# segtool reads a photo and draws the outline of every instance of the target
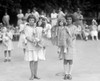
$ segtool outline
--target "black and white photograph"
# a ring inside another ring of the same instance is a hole
[[[100,3],[96,0],[0,0],[0,81],[100,81]]]

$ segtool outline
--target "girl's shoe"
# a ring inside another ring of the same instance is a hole
[[[34,80],[34,77],[32,76],[28,79],[30,80]]]
[[[67,80],[67,74],[64,75],[64,80]]]
[[[72,78],[71,74],[68,74],[68,75],[67,79],[72,80]]]
[[[7,59],[5,59],[4,62],[7,62]]]
[[[39,81],[40,78],[36,76],[34,76],[34,79],[38,79]]]

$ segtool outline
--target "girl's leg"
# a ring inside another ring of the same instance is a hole
[[[68,52],[67,51],[65,46],[64,49],[64,53]]]
[[[96,40],[98,40],[98,34],[96,37]]]
[[[8,60],[10,63],[11,59],[11,51],[9,49],[8,54]]]
[[[94,36],[92,36],[92,40],[94,40]]]
[[[38,65],[38,61],[35,61],[34,64],[34,78],[37,79],[41,79],[37,77],[37,73]]]
[[[64,74],[65,72],[64,78],[66,81],[68,73],[67,68],[67,60],[64,59],[64,63],[63,61],[64,67]]]
[[[72,77],[71,75],[72,69],[72,60],[69,60],[69,64],[68,75],[68,79],[70,79],[71,81]]]
[[[5,59],[4,62],[7,62],[7,50],[4,51],[4,55]]]
[[[72,70],[72,64],[69,64],[69,67],[68,74],[71,74]]]
[[[59,46],[59,59],[62,60],[62,51],[63,51],[61,46],[60,48]]]
[[[30,61],[29,65],[30,67],[31,75],[30,80],[33,80],[34,78],[34,61]]]

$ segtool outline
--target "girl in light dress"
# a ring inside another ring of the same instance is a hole
[[[98,34],[97,23],[95,19],[92,20],[91,31],[91,36],[93,41],[94,39],[95,36],[97,41],[98,39]]]
[[[25,17],[22,18],[23,22],[23,23],[19,25],[19,30],[20,36],[18,44],[18,47],[23,49],[24,54],[25,54],[27,41],[25,38],[25,34],[24,31],[26,24],[27,24],[26,19]]]
[[[24,16],[24,14],[23,14],[21,9],[20,9],[18,14],[17,15],[18,21],[17,22],[17,26],[18,26],[22,23],[22,19]]]
[[[26,48],[25,59],[27,61],[29,61],[29,63],[31,74],[30,80],[37,79],[41,79],[37,77],[37,76],[38,63],[39,59],[41,60],[42,59],[46,60],[42,57],[41,59],[40,56],[40,52],[41,54],[40,49],[42,49],[43,45],[42,47],[41,40],[41,36],[38,32],[38,28],[35,27],[36,20],[35,16],[31,15],[30,15],[27,20],[28,20],[28,23],[30,24],[26,25],[25,30],[25,34],[27,42]]]
[[[43,25],[42,18],[39,18],[39,21],[37,22],[36,31],[36,35],[37,43],[36,48],[37,46],[37,52],[39,53],[37,53],[39,57],[40,60],[45,60],[45,56],[46,48],[44,41],[45,43],[45,40],[43,36]]]
[[[89,27],[86,22],[85,20],[83,24],[84,25],[83,34],[84,39],[87,41],[89,39],[90,31]]]
[[[51,28],[52,28],[50,23],[48,22],[47,18],[43,18],[45,19],[45,26],[43,31],[44,31],[46,37],[49,39],[51,38]]]
[[[3,37],[2,37],[4,48],[4,54],[5,58],[4,62],[8,62],[6,61],[10,62],[11,60],[11,52],[13,48],[13,42],[12,44],[13,35],[11,31],[10,32],[10,28],[7,29],[5,26],[3,29]]]
[[[65,81],[67,79],[71,80],[72,78],[72,74],[71,76],[72,71],[73,59],[73,54],[75,53],[74,49],[75,51],[75,42],[76,38],[77,28],[74,24],[73,26],[73,19],[72,15],[69,15],[65,17],[67,22],[67,27],[68,35],[67,33],[68,37],[67,36],[68,39],[66,41],[66,45],[67,43],[66,48],[66,53],[63,53],[63,59],[64,63],[63,61],[64,65],[64,73],[65,73],[64,77]]]

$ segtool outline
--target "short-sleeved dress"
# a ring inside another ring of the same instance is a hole
[[[60,25],[57,30],[57,34],[58,44],[56,44],[60,47],[64,46],[65,48],[67,45],[66,40],[68,39],[69,35],[68,36],[68,31],[66,26],[61,27]]]
[[[57,25],[57,18],[58,14],[56,13],[51,13],[51,23],[52,27],[56,25]]]
[[[18,14],[17,17],[18,18],[17,25],[20,26],[18,25],[22,24],[22,18],[25,16],[22,14]]]
[[[36,49],[37,52],[38,58],[40,60],[45,60],[45,55],[46,49],[44,49],[45,43],[45,41],[43,37],[43,28],[41,27],[36,27],[36,32],[37,36],[36,34],[36,39],[38,39],[37,45],[36,47],[37,51]]]
[[[12,44],[13,35],[11,31],[8,32],[4,33],[3,34],[3,40],[4,50],[6,50],[11,51],[13,48],[13,42]]]
[[[63,58],[67,60],[73,60],[73,55],[75,52],[75,44],[76,34],[75,36],[77,29],[78,28],[74,25],[70,26],[72,27],[68,27],[69,36],[67,40],[66,41],[66,45],[67,43],[66,48],[67,52],[65,53],[63,53]],[[61,50],[64,51],[64,49]]]
[[[41,52],[42,51],[38,51],[38,47],[36,46],[37,42],[31,42],[28,40],[27,39],[26,51],[25,56],[25,60],[28,61],[38,61],[39,59],[39,55]],[[29,38],[31,41],[36,40],[37,40],[37,33],[36,28],[33,28],[29,26],[26,26],[25,29],[25,36]],[[39,54],[39,52],[40,52],[40,53]]]
[[[91,32],[91,36],[98,36],[97,26],[96,25],[92,25],[91,28],[92,29]]]
[[[45,34],[47,38],[51,38],[51,25],[50,24],[46,24],[45,28],[44,29]]]

